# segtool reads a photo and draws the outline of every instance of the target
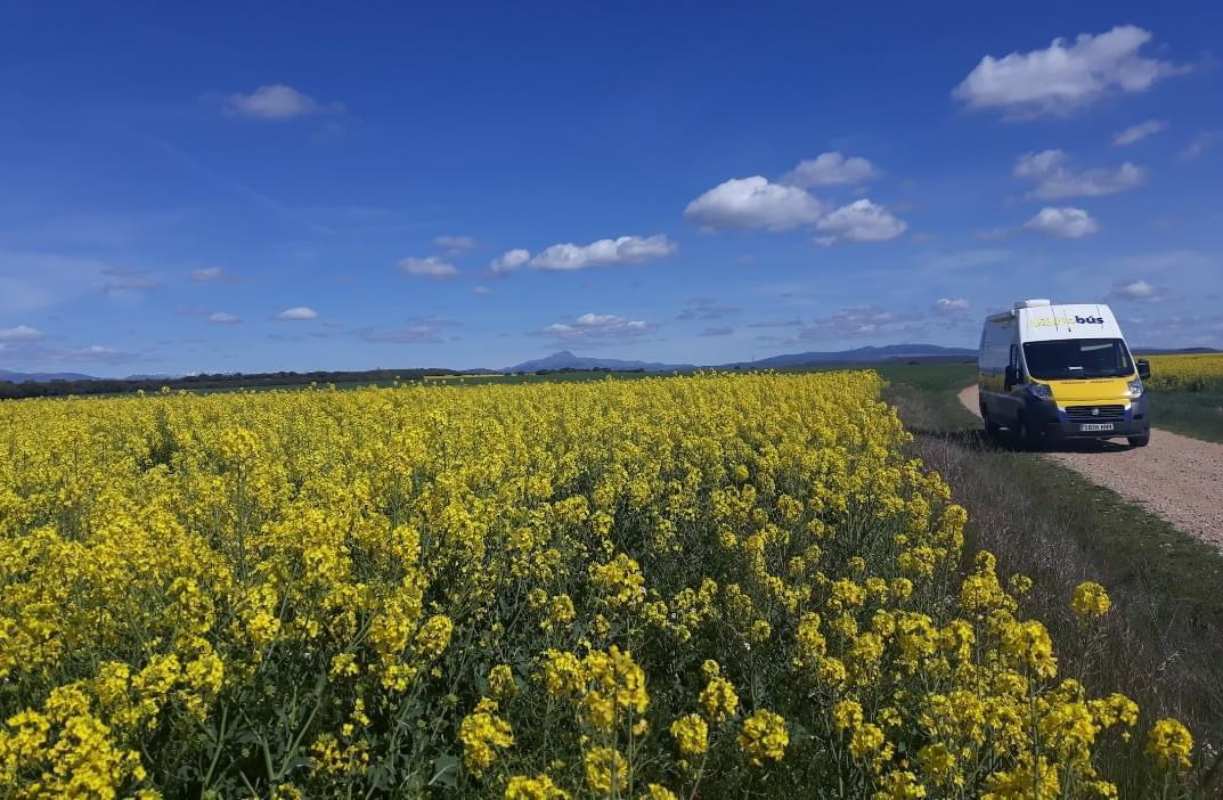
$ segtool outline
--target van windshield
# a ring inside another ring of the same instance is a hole
[[[1129,354],[1121,339],[1068,339],[1025,343],[1023,348],[1029,374],[1036,378],[1049,380],[1083,378],[1124,377],[1133,374],[1133,369]]]

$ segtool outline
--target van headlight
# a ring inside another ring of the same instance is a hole
[[[1053,396],[1052,390],[1048,385],[1040,383],[1033,383],[1028,386],[1028,390],[1035,398],[1042,400],[1052,400]]]
[[[1144,387],[1140,378],[1136,378],[1128,382],[1127,387],[1129,399],[1138,399],[1143,395]]]

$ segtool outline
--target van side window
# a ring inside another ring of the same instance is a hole
[[[1010,351],[1009,362],[1010,366],[1014,368],[1017,374],[1020,372],[1019,349],[1017,345],[1012,344],[1010,347]]]

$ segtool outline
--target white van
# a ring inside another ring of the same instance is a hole
[[[1036,447],[1048,440],[1083,437],[1096,438],[1126,437],[1131,446],[1140,447],[1148,444],[1150,427],[1147,398],[1141,379],[1149,377],[1149,363],[1134,360],[1111,308],[1102,304],[1053,305],[1049,300],[1036,299],[1017,302],[1011,310],[986,318],[978,353],[980,411],[988,433],[994,435],[1005,426],[1027,446]]]

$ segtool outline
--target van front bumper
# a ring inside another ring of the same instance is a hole
[[[1112,416],[1071,419],[1066,412],[1051,401],[1041,401],[1030,403],[1027,411],[1029,418],[1037,421],[1044,436],[1049,439],[1106,438],[1148,435],[1150,427],[1147,398],[1145,394],[1136,400],[1131,401],[1129,406],[1120,417]],[[1100,402],[1100,405],[1115,405],[1121,401]],[[1097,427],[1106,425],[1112,426],[1102,430]]]

